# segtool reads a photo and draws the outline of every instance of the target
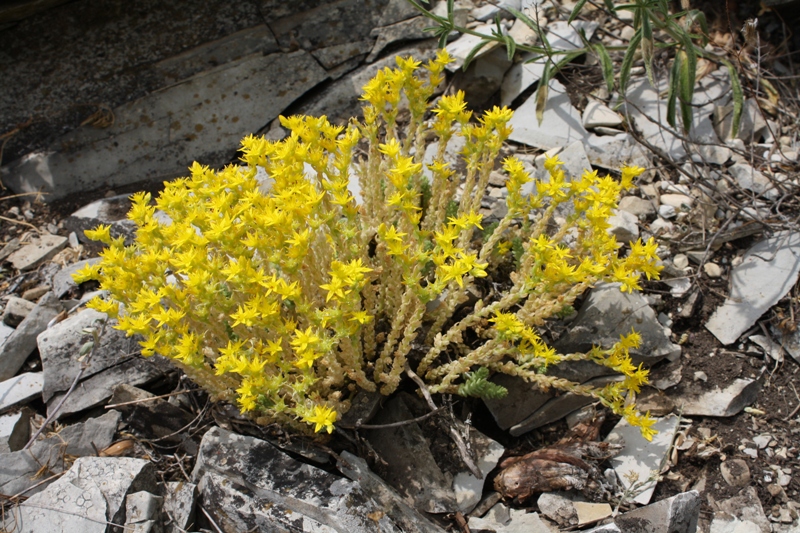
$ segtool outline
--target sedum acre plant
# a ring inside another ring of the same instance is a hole
[[[90,306],[119,320],[116,328],[141,337],[142,355],[163,354],[219,399],[232,401],[263,424],[273,421],[329,433],[357,390],[395,392],[407,367],[425,379],[431,392],[491,397],[506,392],[487,378],[495,371],[517,376],[538,385],[592,396],[650,436],[652,419],[637,412],[632,399],[647,378],[647,370],[633,365],[627,352],[640,341],[634,331],[609,349],[596,348],[586,354],[557,354],[536,332],[545,320],[565,310],[596,281],[621,282],[621,291],[639,290],[639,276],[658,277],[655,242],[633,242],[624,258],[606,223],[621,193],[643,169],[622,168],[620,182],[592,171],[568,180],[557,157],[546,160],[549,180],[533,182],[532,194],[523,195],[523,185],[532,181],[520,161],[510,156],[501,162],[507,177],[507,213],[491,230],[482,228],[480,204],[502,145],[510,133],[510,109],[493,108],[474,121],[461,92],[431,100],[450,59],[444,50],[424,66],[410,58],[397,58],[397,68],[381,70],[364,88],[364,120],[336,127],[322,117],[294,116],[280,120],[291,135],[278,143],[249,135],[242,143],[244,165],[215,171],[195,163],[188,177],[169,182],[154,203],[148,193],[133,194],[129,217],[138,227],[135,243],[127,247],[103,225],[86,234],[107,244],[100,262],[77,273],[76,281],[98,279],[109,298],[92,300]],[[622,373],[624,380],[596,389],[547,375],[549,366],[575,359],[588,359]],[[467,302],[479,279],[491,274],[504,289],[499,296]],[[445,149],[455,136],[463,137],[464,177],[445,161]],[[571,210],[563,224],[554,224],[555,209],[568,204]],[[429,142],[439,143],[431,162],[422,162]],[[497,267],[513,264],[515,271],[502,280]],[[357,181],[364,199],[359,203],[349,189]],[[270,177],[264,182],[256,179],[259,167]],[[407,108],[402,127],[398,114]]]

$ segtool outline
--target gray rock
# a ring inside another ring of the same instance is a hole
[[[466,101],[474,108],[483,107],[486,103],[501,87],[505,73],[512,67],[512,63],[508,58],[507,53],[503,47],[495,47],[472,61],[466,71],[458,71],[452,81],[454,89],[464,91]]]
[[[14,333],[15,329],[4,324],[0,323],[0,347],[2,347],[3,343]]]
[[[364,460],[346,451],[343,451],[337,464],[338,469],[351,480],[358,483],[360,488],[374,501],[378,503],[389,518],[404,531],[410,533],[443,533],[442,529],[435,525],[405,502],[402,497],[375,474],[371,472]]]
[[[15,329],[30,313],[34,309],[36,305],[35,303],[18,297],[12,296],[6,302],[6,303],[2,318],[3,323]]]
[[[673,399],[682,414],[689,416],[711,416],[726,417],[735,415],[756,400],[761,384],[758,380],[738,378],[724,388],[716,387],[710,391],[705,384],[693,384],[690,388]]]
[[[771,525],[765,514],[759,497],[755,488],[751,485],[742,490],[740,494],[729,499],[718,502],[716,506],[718,510],[736,518],[742,521],[748,521],[757,524],[763,533],[771,533],[772,529]]]
[[[659,97],[660,85],[658,90],[652,87],[647,79],[643,78],[632,81],[628,87],[625,100],[620,108],[620,112],[633,122],[646,141],[662,149],[673,161],[680,161],[685,158],[686,152],[680,139],[665,129],[662,124],[666,125],[667,110],[666,99]],[[663,83],[663,87],[665,90],[667,84]]]
[[[670,205],[659,205],[658,212],[659,216],[665,219],[671,219],[677,217],[677,212],[676,208]]]
[[[140,491],[156,491],[155,466],[151,463],[142,459],[85,457],[76,460],[68,472],[45,489],[19,505],[14,517],[16,521],[16,531],[35,533],[43,531],[58,531],[87,533],[94,532],[102,533],[106,531],[107,523],[126,524],[126,512],[125,501],[128,494]]]
[[[779,343],[782,348],[792,357],[797,361],[800,362],[800,329],[792,333],[787,333],[774,326],[770,326],[770,330],[773,336],[775,342]]]
[[[381,69],[387,67],[396,68],[395,53],[390,57],[386,57],[346,75],[332,84],[320,95],[301,106],[296,112],[316,116],[326,115],[331,123],[346,124],[350,118],[361,115],[361,98],[363,86]],[[410,55],[420,61],[426,61],[436,55],[436,49],[435,43],[427,42],[396,51],[397,55],[406,56]]]
[[[437,464],[431,452],[427,441],[418,424],[414,423],[396,427],[367,431],[367,439],[377,454],[387,463],[384,468],[383,477],[387,483],[404,496],[408,504],[420,510],[434,513],[451,512],[459,507],[452,486],[452,480],[448,480]],[[373,419],[373,424],[386,424],[413,419],[414,415],[410,412],[402,394],[389,400],[382,411]]]
[[[42,373],[24,373],[12,378],[0,382],[0,413],[7,411],[17,406],[28,402],[41,395],[42,391],[43,381]]]
[[[616,237],[617,242],[624,244],[624,243],[635,242],[639,237],[638,218],[634,215],[626,211],[620,210],[615,210],[615,214],[608,218],[607,221],[610,225],[607,231]]]
[[[770,199],[775,199],[781,194],[773,185],[770,179],[762,173],[746,163],[737,163],[728,168],[728,173],[733,177],[740,187]]]
[[[340,533],[383,532],[401,531],[386,514],[385,510],[373,501],[356,483],[295,460],[264,441],[250,437],[245,437],[214,427],[204,435],[192,476],[202,495],[205,509],[223,531],[248,531],[255,529],[273,530],[280,526],[289,531],[334,531]],[[372,521],[368,516],[379,517]]]
[[[126,506],[126,531],[131,531],[134,533],[161,533],[160,514],[163,498],[146,491],[140,491],[127,495],[125,504]]]
[[[368,64],[374,61],[386,47],[398,42],[429,38],[431,34],[423,30],[429,26],[429,20],[425,17],[419,16],[390,25],[374,29],[372,34],[377,36],[375,43],[371,46],[371,50],[365,60]]]
[[[508,506],[502,503],[496,503],[483,517],[472,516],[469,518],[468,525],[471,531],[491,531],[495,532],[505,527],[511,521],[511,511]]]
[[[745,253],[741,264],[734,268],[731,274],[731,289],[728,299],[714,313],[706,324],[706,328],[725,345],[732,343],[795,285],[800,271],[800,232],[781,232],[768,239],[758,242]]]
[[[0,261],[5,261],[7,257],[17,250],[21,247],[20,239],[16,237],[5,243],[2,249],[0,249]]]
[[[112,238],[124,237],[126,245],[133,244],[135,236],[136,224],[125,217],[132,206],[130,195],[119,195],[98,200],[84,206],[71,214],[64,222],[65,227],[76,235],[80,242],[98,244],[84,236],[84,231],[96,228],[100,224],[109,225]]]
[[[605,441],[617,444],[623,444],[621,452],[610,460],[612,466],[624,488],[630,491],[637,485],[633,493],[633,501],[645,505],[649,503],[656,486],[656,480],[647,481],[654,472],[658,474],[668,459],[672,443],[680,421],[679,417],[671,415],[657,420],[653,427],[658,433],[654,436],[652,441],[648,441],[642,436],[639,428],[631,426],[624,418],[619,422],[607,437]]]
[[[580,178],[584,172],[592,170],[591,164],[587,156],[583,143],[579,142],[574,142],[555,153],[563,163],[562,169],[565,171],[568,180],[576,180]],[[540,156],[536,158],[537,167],[540,169],[537,173],[537,177],[545,180],[549,180],[549,174],[544,168],[545,157]],[[548,155],[553,155],[549,152]]]
[[[654,215],[656,211],[652,201],[634,196],[628,196],[621,199],[619,205],[619,209],[632,214],[639,218],[645,218]]]
[[[563,85],[556,80],[551,80],[549,84],[548,98],[541,125],[536,117],[536,94],[532,95],[516,110],[509,124],[514,129],[508,140],[547,150],[558,146],[565,147],[577,141],[585,141],[589,134],[582,125],[579,112],[573,107]]]
[[[533,383],[529,383],[518,377],[499,373],[491,377],[490,381],[507,389],[508,393],[504,398],[483,400],[500,429],[506,430],[520,423],[530,414],[536,411],[551,398],[551,394],[543,392]]]
[[[630,354],[635,364],[642,363],[649,366],[666,357],[673,357],[680,352],[680,347],[669,340],[670,332],[658,323],[655,312],[640,293],[621,293],[618,284],[600,283],[592,290],[580,309],[569,330],[554,346],[562,353],[588,352],[595,344],[607,349],[618,341],[621,335],[627,335],[633,329],[641,335],[642,341],[640,348],[630,350]]]
[[[583,126],[587,129],[592,129],[600,126],[613,127],[621,125],[623,121],[622,117],[617,113],[598,101],[590,100],[587,104],[582,116],[582,120]]]
[[[113,388],[113,394],[109,402],[111,405],[124,404],[117,407],[123,414],[126,422],[130,428],[149,438],[159,438],[164,443],[182,442],[185,436],[181,434],[181,430],[190,424],[194,416],[180,408],[162,399],[152,399],[148,401],[135,403],[128,403],[155,397],[153,395],[136,387],[123,383]]]
[[[73,280],[72,275],[83,268],[87,265],[94,265],[101,261],[101,258],[95,257],[69,265],[58,272],[53,278],[53,291],[58,298],[61,298],[67,294],[72,288],[77,288],[77,284]]]
[[[566,527],[577,526],[578,522],[577,512],[573,504],[574,497],[571,493],[553,492],[545,492],[540,495],[537,501],[537,506],[542,514],[562,527]]]
[[[30,436],[30,419],[33,413],[29,409],[23,408],[18,412],[11,414],[0,416],[0,454],[14,452],[20,450],[27,442]]]
[[[748,485],[751,479],[751,474],[747,462],[741,459],[729,459],[720,463],[720,473],[728,485],[735,487],[743,487]]]
[[[599,23],[588,21],[577,20],[568,25],[565,21],[557,21],[547,25],[547,35],[551,48],[558,50],[573,50],[583,46],[583,42],[580,34],[584,33],[587,40],[591,39],[595,30],[599,27]]]
[[[650,166],[648,155],[630,134],[623,132],[616,135],[602,135],[590,134],[586,139],[585,149],[591,163],[595,166],[611,169],[618,169],[624,164],[645,167]],[[599,132],[597,127],[595,131]]]
[[[475,35],[465,34],[447,45],[446,49],[454,61],[446,67],[451,73],[461,69],[467,57],[474,47],[480,43],[482,38]],[[489,43],[482,48],[473,58],[474,60],[498,47],[500,43]],[[490,36],[495,24],[483,24],[472,29],[476,32],[489,35]]]
[[[662,194],[659,199],[662,205],[670,206],[677,210],[688,210],[694,205],[694,198],[683,194]]]
[[[457,473],[453,481],[453,487],[459,510],[465,514],[469,513],[481,500],[486,477],[497,465],[505,450],[500,443],[482,434],[470,426],[468,444],[477,459],[476,464],[484,479],[478,479],[467,470]]]
[[[747,520],[742,520],[723,512],[715,513],[710,525],[709,533],[763,533],[758,524]]]
[[[532,46],[538,41],[538,33],[532,28],[526,24],[520,19],[516,19],[508,32],[509,36],[513,38],[518,45]]]
[[[144,180],[165,179],[186,174],[187,161],[198,160],[213,166],[222,166],[230,161],[242,136],[256,131],[273,119],[302,94],[326,78],[327,74],[307,52],[298,51],[290,53],[253,54],[204,72],[114,109],[115,123],[106,129],[83,126],[66,134],[48,149],[28,155],[8,166],[5,181],[15,192],[44,191],[48,200],[55,200],[68,194],[103,186],[119,186]]]
[[[694,533],[697,527],[701,502],[698,491],[683,492],[672,497],[644,507],[627,512],[615,518],[614,522],[622,533]]]
[[[529,87],[541,79],[544,69],[545,63],[540,60],[536,60],[530,61],[537,56],[531,53],[524,53],[522,62],[514,64],[507,72],[501,85],[501,100],[500,102],[502,106],[511,106],[512,102]]]
[[[136,341],[107,323],[90,360],[81,377],[81,383],[69,397],[59,413],[59,417],[97,405],[111,396],[114,388],[120,383],[137,385],[148,382],[162,375],[155,361],[161,361],[160,356],[146,359],[136,356],[137,348]],[[48,410],[52,409],[69,388],[81,370],[83,363],[77,359],[82,346],[93,338],[82,331],[87,328],[101,328],[102,321],[107,319],[106,315],[90,309],[85,309],[43,332],[38,338],[39,352],[41,356],[44,376],[43,400],[48,403]]]
[[[311,53],[323,67],[330,70],[346,62],[357,58],[362,60],[368,54],[373,47],[373,43],[371,39],[368,40],[339,44],[315,50]]]
[[[559,420],[574,411],[595,401],[593,398],[573,393],[565,393],[551,399],[534,412],[517,424],[510,428],[509,433],[513,436],[518,436],[542,426]],[[621,376],[602,376],[583,382],[584,385],[601,388],[610,383],[623,380]]]
[[[195,519],[196,487],[195,483],[183,482],[165,482],[164,498],[162,507],[162,511],[164,515],[164,525],[166,533],[182,533],[188,530],[194,523]]]
[[[6,259],[11,263],[13,267],[20,271],[26,271],[34,269],[46,261],[50,259],[66,247],[68,243],[68,238],[45,233],[34,239],[31,243],[23,246],[12,254]]]
[[[219,65],[228,63],[249,55],[259,53],[265,55],[279,51],[278,43],[269,28],[266,24],[262,24],[241,30],[216,40],[189,49],[182,53],[168,57],[155,64],[154,68],[172,83],[185,79]]]

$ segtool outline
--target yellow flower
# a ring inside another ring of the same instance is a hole
[[[334,428],[334,423],[337,418],[337,414],[335,410],[331,408],[318,405],[314,407],[313,414],[305,416],[304,420],[310,424],[314,424],[314,431],[318,433],[324,428],[329,434],[333,432]]]
[[[87,238],[93,240],[102,242],[106,244],[111,244],[112,240],[110,233],[111,225],[99,224],[95,229],[91,230],[85,230],[84,232]]]

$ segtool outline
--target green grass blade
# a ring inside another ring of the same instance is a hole
[[[732,137],[736,137],[738,133],[743,109],[744,97],[738,74],[733,64],[726,60],[722,60],[728,71],[731,84],[734,108],[732,122]]]
[[[614,83],[613,63],[607,50],[600,41],[592,46],[600,61],[603,74],[609,93],[613,91]]]
[[[691,103],[693,94],[696,68],[696,63],[691,60],[692,53],[682,49],[678,54],[680,58],[679,73],[679,101],[681,110],[684,132],[689,132],[691,128],[692,116],[692,110]]]
[[[676,108],[677,98],[679,91],[679,78],[681,59],[681,55],[677,54],[673,62],[670,72],[669,85],[667,103],[667,120],[669,125],[674,128],[676,127]]]
[[[571,14],[567,22],[570,24],[575,20],[584,6],[588,0],[579,0],[575,5]]]
[[[488,39],[482,39],[468,54],[465,59],[462,69],[466,71],[469,65],[472,61],[478,52],[488,44],[492,41]]]
[[[631,39],[623,60],[620,71],[620,92],[624,97],[630,77],[630,74],[636,50],[642,38],[642,31],[640,27]]]
[[[545,65],[537,90],[536,97],[536,115],[538,123],[540,127],[543,120],[543,115],[547,102],[549,90],[549,83],[551,76],[551,70],[550,65],[552,64],[548,61]]]

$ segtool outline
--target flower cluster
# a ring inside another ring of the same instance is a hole
[[[609,349],[596,348],[587,354],[557,354],[536,331],[546,320],[567,308],[588,288],[599,281],[617,281],[624,291],[639,290],[639,276],[658,277],[655,242],[633,242],[624,258],[607,222],[621,193],[643,169],[623,167],[621,181],[589,171],[570,181],[557,158],[547,158],[548,179],[533,182],[520,161],[510,156],[501,163],[507,177],[507,215],[484,230],[481,202],[504,141],[509,137],[511,110],[497,107],[474,119],[461,92],[432,99],[450,57],[443,50],[424,66],[412,59],[397,58],[397,68],[382,69],[364,88],[364,120],[337,127],[323,117],[294,116],[280,119],[290,134],[279,142],[248,135],[242,142],[242,165],[215,171],[195,163],[187,177],[169,182],[155,201],[148,193],[134,194],[129,217],[138,227],[135,243],[127,246],[102,225],[86,235],[107,245],[100,262],[77,273],[76,280],[98,279],[109,297],[93,299],[90,306],[118,319],[117,328],[139,337],[143,355],[164,354],[218,398],[237,402],[241,410],[264,423],[275,421],[330,433],[358,389],[392,394],[409,366],[425,379],[432,392],[455,393],[470,378],[466,391],[498,391],[481,383],[492,371],[514,375],[541,385],[591,395],[651,436],[650,419],[637,412],[631,399],[647,379],[647,370],[633,366],[627,351],[639,342],[634,332]],[[582,357],[623,374],[624,380],[598,390],[547,375],[548,366]],[[499,295],[464,306],[483,278],[510,264],[516,267]],[[448,145],[457,135],[463,138],[464,175],[457,174],[444,155]],[[479,340],[464,343],[467,330]]]

